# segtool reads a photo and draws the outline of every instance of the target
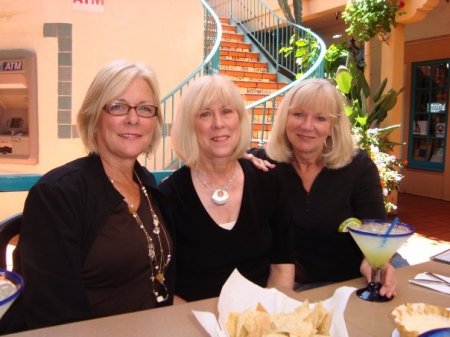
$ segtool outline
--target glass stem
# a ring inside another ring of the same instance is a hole
[[[382,269],[380,268],[372,268],[371,273],[371,282],[374,283],[381,283],[382,273]]]

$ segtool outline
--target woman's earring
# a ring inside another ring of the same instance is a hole
[[[324,141],[324,149],[326,149],[330,146],[331,148],[332,142],[331,138],[329,135]]]

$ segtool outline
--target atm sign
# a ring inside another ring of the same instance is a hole
[[[19,71],[23,70],[22,61],[9,61],[5,62],[0,62],[0,71],[6,72],[9,71]]]

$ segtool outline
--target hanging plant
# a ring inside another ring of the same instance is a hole
[[[391,31],[391,27],[396,27],[396,15],[400,7],[396,0],[349,0],[342,15],[343,20],[348,25],[346,32],[356,40],[359,41],[368,41],[377,35],[381,40],[386,41],[386,37]],[[404,6],[404,2],[402,2],[402,7]]]

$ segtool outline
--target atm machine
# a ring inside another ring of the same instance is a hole
[[[37,69],[28,69],[34,65],[30,60],[30,52],[26,50],[23,51],[19,50],[10,51],[0,50],[0,163],[28,163],[37,161],[37,157],[33,150],[37,147],[32,145],[33,141],[37,142],[37,130],[33,130],[33,126],[37,128],[37,123],[29,123],[37,119],[36,112],[36,97],[30,98],[30,93],[36,92],[36,88],[30,88],[36,85],[33,75]],[[30,105],[30,101],[34,103]]]

